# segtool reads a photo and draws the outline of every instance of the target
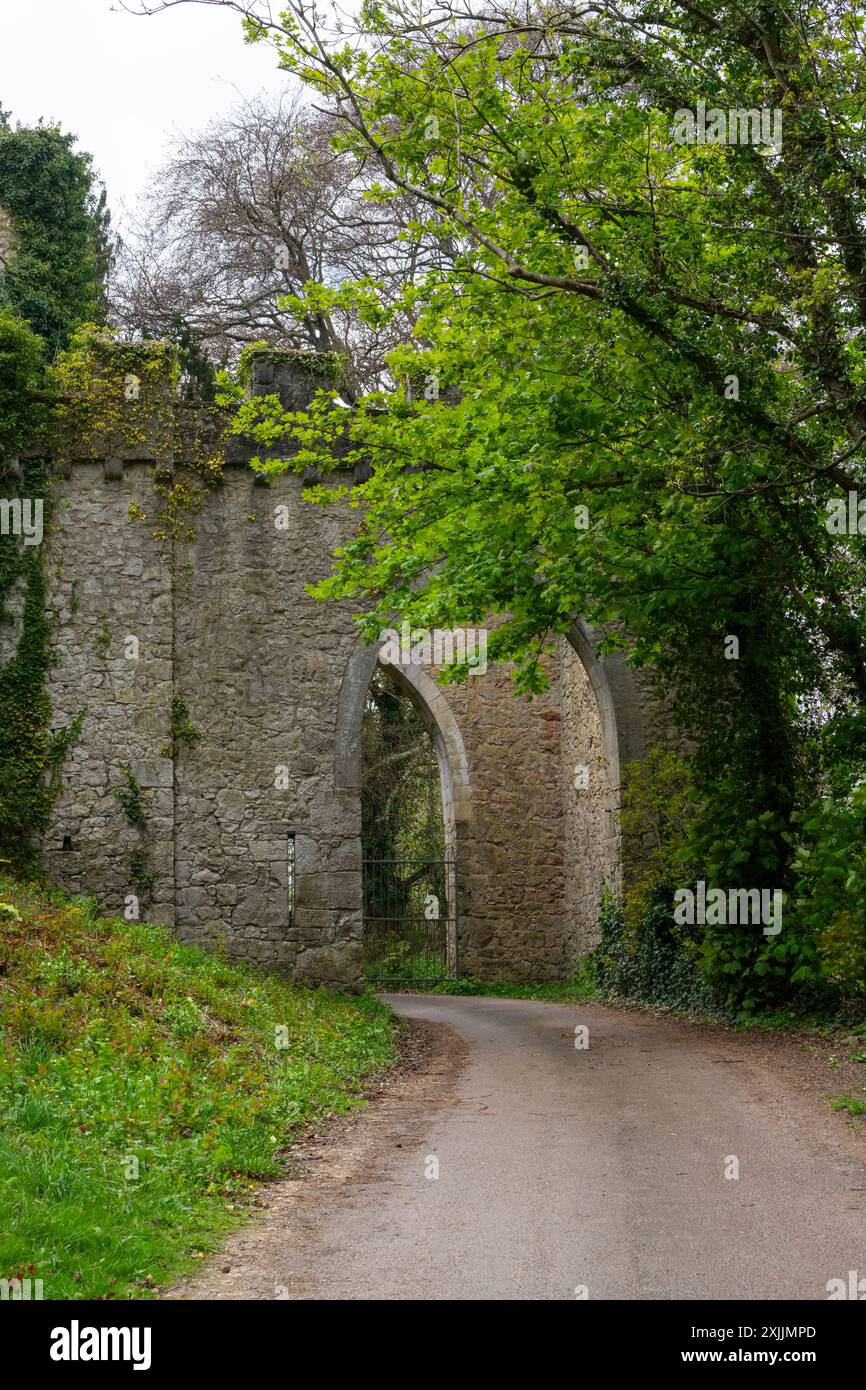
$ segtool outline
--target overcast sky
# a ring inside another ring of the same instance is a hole
[[[293,80],[277,69],[274,51],[267,45],[245,46],[238,14],[190,3],[151,18],[135,18],[112,6],[114,0],[0,0],[0,105],[24,124],[34,123],[41,116],[78,135],[79,148],[89,151],[106,185],[115,225],[123,231],[123,202],[132,207],[151,169],[158,166],[172,132],[193,132],[246,96],[283,90]]]

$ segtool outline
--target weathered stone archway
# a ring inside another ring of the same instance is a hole
[[[471,821],[472,809],[468,761],[461,733],[443,690],[423,667],[414,663],[403,665],[389,665],[388,670],[410,696],[424,719],[433,738],[439,763],[443,808],[446,825],[446,842],[454,837],[454,826]],[[348,661],[340,689],[335,735],[334,777],[336,787],[361,789],[361,733],[365,701],[374,670],[378,662],[382,643],[366,645],[360,642]]]
[[[460,958],[472,973],[543,978],[565,973],[595,941],[598,904],[603,883],[617,891],[621,885],[622,845],[618,817],[622,768],[644,752],[645,734],[640,684],[618,654],[598,654],[596,635],[578,620],[561,646],[549,696],[528,706],[513,694],[506,671],[472,678],[463,687],[443,687],[435,682],[435,672],[415,664],[391,667],[427,719],[437,745],[447,834],[460,865]],[[336,731],[335,784],[356,791],[360,789],[360,740],[364,701],[381,645],[359,643],[349,659],[341,686]],[[519,799],[538,802],[544,791],[543,759],[532,758],[537,729],[558,728],[562,731],[552,760],[557,781],[545,808],[548,832],[555,827],[556,846],[539,844],[536,835],[521,841],[527,821]],[[501,722],[516,721],[522,766],[499,759],[477,707],[489,706]],[[577,764],[587,768],[588,786],[577,789],[573,775]],[[513,808],[510,817],[499,814],[507,804]],[[473,789],[473,767],[480,786]]]
[[[442,688],[423,666],[410,662],[386,666],[390,675],[409,697],[430,733],[438,763],[448,885],[447,890],[450,923],[447,951],[450,972],[460,955],[455,926],[459,915],[459,877],[457,867],[461,861],[465,832],[472,819],[472,800],[468,760],[461,732]],[[380,656],[382,643],[366,644],[359,643],[349,660],[341,686],[337,714],[334,769],[335,784],[360,796],[362,779],[362,727],[367,693]],[[361,846],[359,838],[358,853],[360,862]]]

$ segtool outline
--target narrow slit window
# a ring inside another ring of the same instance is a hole
[[[295,903],[295,832],[289,832],[287,846],[287,868],[288,916],[289,926],[294,925]]]

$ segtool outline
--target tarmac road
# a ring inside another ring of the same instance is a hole
[[[486,998],[394,995],[386,998],[399,1013],[421,1022],[440,1045],[434,1061],[350,1121],[303,1165],[301,1179],[279,1185],[265,1226],[236,1238],[225,1270],[191,1286],[180,1297],[376,1299],[827,1299],[827,1281],[866,1269],[864,1136],[850,1132],[816,1088],[799,1084],[759,1043],[717,1030],[612,1009]],[[575,1048],[575,1027],[588,1027],[588,1047]]]

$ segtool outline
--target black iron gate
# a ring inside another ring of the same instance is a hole
[[[370,983],[379,986],[417,985],[430,984],[457,975],[457,868],[454,859],[368,859],[363,860],[364,944],[365,976]]]

